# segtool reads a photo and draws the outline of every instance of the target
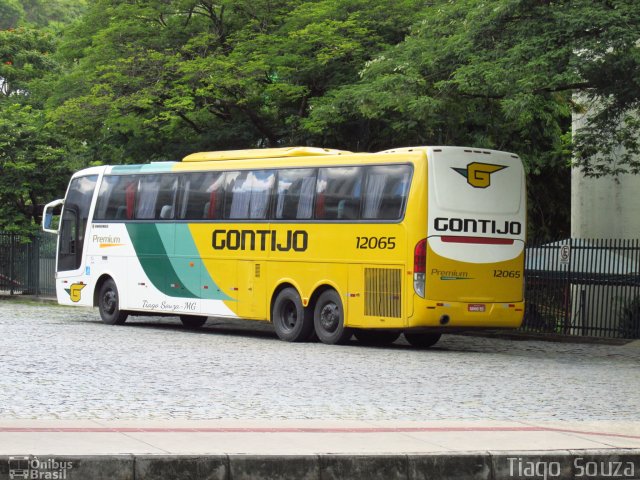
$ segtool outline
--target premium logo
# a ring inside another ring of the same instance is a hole
[[[86,287],[86,284],[80,283],[75,283],[71,285],[70,284],[70,288],[64,290],[69,294],[71,301],[75,302],[79,302],[81,299],[81,293],[82,289]]]
[[[506,168],[506,166],[482,163],[476,162],[468,164],[466,169],[453,167],[451,168],[467,179],[468,183],[475,188],[486,188],[490,186],[491,182],[491,174],[492,174]]]

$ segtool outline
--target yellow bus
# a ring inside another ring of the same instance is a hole
[[[353,335],[364,344],[393,343],[402,333],[413,346],[431,347],[444,332],[475,328],[515,328],[521,325],[524,310],[523,281],[526,198],[523,166],[517,155],[486,149],[455,147],[410,147],[375,153],[360,153],[308,147],[194,153],[177,162],[92,167],[73,174],[65,198],[47,204],[43,217],[43,230],[58,234],[56,288],[59,304],[97,306],[105,324],[123,324],[130,314],[178,315],[186,327],[200,328],[209,316],[243,318],[271,322],[279,339],[295,342],[317,339],[328,344],[346,343]],[[57,228],[50,228],[55,206],[63,205]]]

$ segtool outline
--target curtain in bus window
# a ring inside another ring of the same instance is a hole
[[[186,217],[191,185],[191,179],[189,176],[185,176],[183,183],[182,193],[180,201],[180,210],[178,218],[183,219]]]
[[[278,172],[278,179],[276,191],[275,212],[274,217],[278,219],[290,220],[295,219],[308,219],[312,217],[313,209],[313,202],[316,180],[316,176],[315,169],[283,169]]]
[[[126,184],[125,192],[126,208],[124,209],[120,207],[118,213],[118,218],[121,218],[120,213],[124,211],[126,212],[126,219],[133,219],[134,215],[135,197],[137,185],[138,184],[137,180],[132,180]]]
[[[364,205],[363,218],[377,218],[381,203],[382,203],[384,189],[386,181],[386,177],[381,174],[371,174],[368,176],[365,196],[365,201]]]
[[[207,186],[205,193],[208,201],[205,205],[205,217],[209,219],[218,219],[223,217],[224,197],[225,177],[225,173],[214,173],[209,176],[204,184]]]
[[[316,184],[316,179],[315,176],[309,177],[303,179],[300,191],[300,195],[296,217],[298,219],[308,219],[312,217],[314,192]]]
[[[136,219],[151,219],[155,218],[155,209],[159,191],[159,179],[157,175],[150,175],[139,177],[137,201],[135,211],[135,215]]]
[[[250,173],[249,177],[253,177],[252,178],[249,218],[254,219],[265,219],[267,215],[271,191],[275,177],[275,171],[256,171]]]
[[[410,165],[387,165],[385,166],[379,166],[369,167],[368,171],[364,201],[363,218],[367,219],[390,220],[396,220],[402,217],[404,208],[406,201],[411,172]]]
[[[237,178],[228,187],[231,193],[231,203],[228,218],[233,219],[244,219],[248,218],[249,209],[251,198],[251,177],[249,176],[249,172],[241,172]]]
[[[226,190],[231,193],[231,197],[228,218],[233,219],[263,219],[267,217],[271,189],[274,182],[275,172],[271,171],[258,171],[254,172],[240,172],[235,180],[229,183]],[[228,195],[227,202],[229,202]]]

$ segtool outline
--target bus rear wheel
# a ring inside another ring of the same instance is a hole
[[[404,332],[404,335],[409,344],[417,348],[428,348],[432,346],[438,342],[441,337],[441,334],[435,333],[420,333]]]
[[[297,291],[293,288],[286,288],[279,292],[273,304],[272,311],[272,322],[276,333],[281,340],[292,342],[302,342],[309,341],[313,335],[313,319],[308,311],[303,307],[301,299]]]
[[[344,322],[344,314],[341,299],[337,292],[333,290],[327,290],[321,294],[316,303],[314,310],[314,321],[315,331],[320,341],[326,344],[344,344],[348,342],[353,334],[353,329],[345,327]]]
[[[356,329],[354,332],[355,337],[361,344],[369,346],[382,346],[389,345],[399,338],[401,332],[392,330],[366,330]]]
[[[100,315],[103,322],[110,325],[119,325],[124,324],[128,316],[128,312],[120,310],[118,290],[114,281],[109,277],[100,287],[98,298],[98,306]]]
[[[208,318],[206,317],[191,315],[180,315],[180,319],[184,327],[188,329],[197,329],[203,326],[206,322]]]

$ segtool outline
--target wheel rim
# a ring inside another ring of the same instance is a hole
[[[332,302],[329,302],[323,306],[320,312],[320,322],[321,326],[324,331],[333,333],[338,329],[340,322],[340,311],[338,305]]]
[[[104,293],[103,297],[103,301],[104,311],[108,314],[112,314],[115,312],[117,304],[117,298],[116,294],[113,290],[109,289]]]
[[[280,322],[285,330],[293,330],[297,323],[298,319],[297,310],[293,302],[287,302],[281,307],[280,318]]]

